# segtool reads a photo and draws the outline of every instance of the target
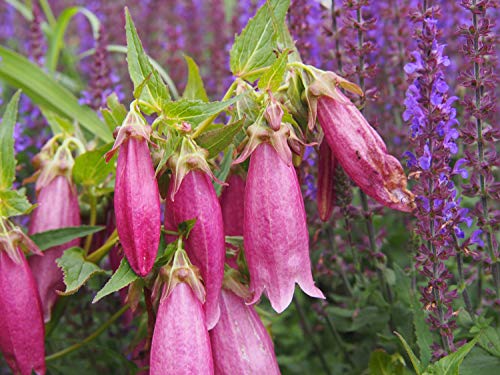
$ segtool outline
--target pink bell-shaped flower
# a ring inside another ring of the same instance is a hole
[[[228,185],[223,190],[219,200],[221,206],[224,225],[224,231],[227,236],[243,236],[244,199],[245,189],[245,180],[239,174],[232,174],[228,180]]]
[[[202,374],[214,374],[210,341],[205,318],[203,303],[205,298],[204,289],[198,276],[196,268],[191,266],[186,254],[183,250],[177,250],[168,278],[168,285],[165,289],[160,301],[153,335],[150,358],[150,375]]]
[[[63,175],[57,175],[45,185],[40,187],[37,199],[38,206],[35,209],[32,215],[29,228],[29,234],[33,234],[65,227],[78,226],[81,224],[80,213],[76,188],[68,177]],[[63,274],[60,268],[56,265],[56,260],[62,256],[64,250],[79,245],[79,239],[74,239],[68,243],[50,248],[44,251],[44,256],[33,256],[29,258],[29,263],[38,288],[43,308],[44,315],[44,319],[47,323],[51,317],[51,310],[58,296],[57,291],[65,288],[63,281]]]
[[[231,375],[236,374],[245,375],[262,374],[273,375],[280,374],[274,351],[273,344],[269,335],[253,306],[247,305],[243,299],[230,290],[223,289],[220,302],[221,314],[219,322],[210,333],[215,372],[216,375]]]
[[[118,153],[114,200],[117,232],[126,257],[133,270],[139,275],[144,277],[151,271],[157,254],[160,237],[161,220],[160,215],[160,196],[148,144],[150,129],[139,114],[132,110],[128,115],[118,133],[114,147],[107,155],[108,160],[119,147]]]
[[[255,293],[252,303],[259,299],[264,290],[274,308],[279,314],[291,303],[296,282],[305,293],[313,297],[324,298],[323,294],[313,283],[309,253],[309,238],[303,201],[295,170],[291,164],[287,164],[274,147],[267,143],[260,143],[251,156],[245,191],[244,226],[244,249],[250,275],[250,291]]]
[[[307,97],[309,105],[309,126],[313,128],[317,118],[335,158],[352,180],[368,195],[380,203],[390,208],[410,213],[415,207],[414,196],[407,188],[407,178],[399,161],[393,156],[388,153],[386,146],[379,134],[374,130],[354,104],[339,90],[338,86],[360,94],[360,89],[355,85],[338,76],[331,72],[325,72],[307,88]]]
[[[42,375],[46,372],[45,363],[44,328],[41,302],[31,270],[17,240],[13,240],[13,237],[24,238],[20,241],[28,240],[19,229],[8,234],[0,234],[0,349],[7,363],[12,370],[14,374],[27,375],[35,374]],[[30,242],[28,247],[33,248],[34,244]]]
[[[223,279],[225,250],[224,229],[221,208],[210,178],[206,173],[200,170],[192,170],[186,173],[176,193],[171,197],[175,185],[171,182],[166,209],[169,213],[165,216],[171,219],[175,227],[186,220],[197,219],[185,243],[186,250],[195,266],[199,268],[204,282],[207,294],[205,308],[208,328],[212,329],[218,321],[220,312],[218,304]]]

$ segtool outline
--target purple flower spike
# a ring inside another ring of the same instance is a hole
[[[210,333],[215,370],[215,374],[222,375],[229,375],[238,374],[245,375],[260,374],[275,375],[280,373],[274,352],[273,343],[253,306],[248,306],[243,299],[231,291],[223,289],[221,297],[221,316],[219,322]]]
[[[81,225],[80,212],[76,188],[66,176],[58,175],[52,179],[49,183],[40,189],[37,200],[38,206],[34,211],[31,220],[29,230],[29,234],[33,234],[50,230]],[[43,253],[44,256],[33,256],[29,258],[29,264],[37,284],[43,308],[45,322],[50,321],[51,315],[51,310],[58,296],[56,291],[60,290],[64,290],[63,273],[56,263],[56,259],[60,258],[66,249],[79,245],[79,239],[74,239],[68,243],[50,248]]]
[[[257,301],[265,289],[273,308],[279,313],[285,310],[292,300],[296,282],[302,290],[311,297],[324,298],[323,294],[314,284],[311,272],[309,253],[309,238],[303,201],[295,170],[281,158],[273,146],[266,143],[260,143],[251,156],[245,193],[244,224],[244,248],[250,274],[250,290],[255,293],[251,304]]]
[[[0,349],[7,363],[12,370],[14,374],[31,375],[33,370],[37,375],[42,375],[46,373],[45,362],[44,329],[41,305],[34,278],[22,251],[18,248],[15,262],[8,252],[2,247],[0,252]]]

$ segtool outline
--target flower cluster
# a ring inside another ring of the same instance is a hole
[[[467,173],[463,168],[463,160],[452,161],[458,150],[457,141],[459,134],[457,128],[456,110],[452,105],[458,98],[448,95],[449,88],[445,80],[445,70],[450,64],[450,60],[444,53],[444,46],[438,42],[437,19],[439,8],[431,8],[413,13],[413,20],[416,26],[417,48],[412,54],[412,61],[405,66],[405,71],[412,80],[406,94],[404,120],[409,122],[412,152],[407,151],[408,164],[417,182],[415,188],[417,208],[415,214],[418,219],[415,230],[423,242],[416,257],[417,267],[426,280],[426,285],[420,288],[425,310],[429,312],[428,321],[431,327],[440,333],[442,340],[441,344],[435,344],[434,357],[439,358],[456,349],[453,332],[456,327],[455,313],[452,304],[457,295],[457,290],[452,289],[450,282],[453,276],[445,262],[462,250],[457,242],[465,236],[460,224],[471,225],[471,220],[468,216],[468,210],[460,207],[461,201],[452,179],[454,175],[459,174],[466,179]]]

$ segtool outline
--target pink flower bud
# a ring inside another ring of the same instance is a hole
[[[66,176],[56,175],[48,184],[43,186],[39,192],[37,199],[38,205],[34,211],[30,221],[29,234],[33,234],[44,231],[80,225],[80,213],[76,188]],[[57,246],[44,251],[44,256],[33,256],[29,258],[29,263],[38,287],[44,313],[44,319],[47,323],[51,317],[51,310],[58,296],[56,291],[65,289],[63,281],[63,273],[56,263],[56,259],[60,258],[65,250],[71,247],[78,246],[80,242],[79,239],[75,239],[65,244]]]
[[[16,256],[17,262],[12,259],[7,252],[0,248],[0,349],[7,363],[15,374],[26,375],[31,375],[33,370],[36,374],[45,374],[46,370],[45,365],[44,329],[41,304],[34,278],[22,251],[18,247]]]
[[[170,193],[166,209],[171,211],[169,215],[177,227],[181,222],[196,218],[196,222],[185,242],[186,250],[193,264],[199,268],[205,285],[207,295],[205,306],[208,328],[212,329],[218,321],[220,312],[218,305],[224,270],[225,244],[223,224],[221,208],[211,181],[208,175],[199,170],[191,170],[184,178],[172,201]],[[175,188],[171,182],[170,191]]]
[[[276,360],[272,341],[253,306],[248,306],[241,297],[228,290],[223,289],[220,302],[221,314],[220,320],[210,334],[215,371],[217,375],[229,375],[238,374],[242,375],[265,374],[270,375],[281,374]]]
[[[150,362],[150,375],[171,374],[213,374],[213,365],[209,335],[207,329],[202,303],[187,283],[181,281],[173,289],[170,294],[161,300],[154,330],[151,349]]]
[[[317,97],[317,116],[328,143],[335,157],[346,172],[357,185],[368,195],[380,203],[390,208],[407,212],[413,211],[414,205],[414,195],[406,188],[407,180],[402,167],[398,160],[387,152],[386,145],[378,134],[370,125],[359,110],[336,88],[336,99],[325,95]]]
[[[243,234],[244,198],[245,190],[245,181],[241,176],[234,174],[229,177],[228,181],[228,185],[224,188],[220,197],[220,202],[224,225],[224,231],[227,236],[242,236]]]
[[[315,286],[312,278],[309,254],[309,238],[303,200],[295,171],[292,165],[287,165],[272,146],[263,142],[256,148],[251,157],[245,192],[244,227],[244,242],[245,254],[250,274],[250,290],[255,293],[252,303],[258,301],[264,289],[273,307],[279,314],[291,303],[296,282],[305,293],[313,297],[324,298],[322,292]]]
[[[280,130],[282,119],[284,115],[284,111],[279,102],[273,97],[270,92],[270,101],[264,113],[264,117],[271,128],[275,131]]]
[[[328,221],[332,213],[334,204],[334,178],[336,166],[336,160],[325,139],[321,144],[319,149],[318,172],[317,203],[320,219],[324,222]]]
[[[143,137],[130,136],[121,142],[117,163],[114,203],[117,230],[125,255],[133,270],[139,275],[144,277],[151,271],[156,257],[159,243],[161,222],[160,215],[160,203],[158,187],[147,142]]]

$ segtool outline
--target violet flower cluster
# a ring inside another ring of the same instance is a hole
[[[415,231],[423,240],[416,258],[417,268],[427,282],[420,289],[422,296],[421,300],[428,315],[427,320],[431,328],[439,332],[442,340],[440,344],[434,343],[434,357],[439,358],[456,349],[453,332],[456,327],[456,319],[452,304],[457,295],[457,290],[451,288],[452,274],[447,265],[446,261],[455,255],[455,251],[460,251],[457,241],[465,236],[460,226],[463,222],[470,226],[471,220],[466,209],[460,207],[460,199],[452,179],[455,174],[460,174],[465,178],[468,174],[463,168],[463,160],[453,162],[452,158],[457,154],[458,123],[454,106],[457,98],[448,94],[449,88],[445,80],[445,72],[451,61],[444,53],[445,45],[438,43],[439,32],[436,19],[439,15],[439,8],[431,8],[413,13],[413,19],[416,29],[415,35],[418,43],[417,49],[412,52],[412,62],[405,65],[405,70],[412,80],[406,94],[404,120],[409,122],[412,152],[407,152],[408,164],[417,182],[414,188],[417,206],[415,213],[417,220]]]
[[[459,5],[465,10],[468,17],[458,29],[463,38],[461,40],[461,51],[465,59],[464,66],[459,75],[460,82],[467,90],[462,104],[465,110],[463,127],[461,133],[466,145],[465,153],[466,163],[471,172],[470,182],[464,185],[464,195],[476,198],[476,204],[471,214],[476,218],[478,227],[483,230],[484,251],[482,258],[492,274],[495,290],[491,292],[495,297],[496,303],[500,305],[500,272],[498,243],[494,234],[499,231],[500,215],[498,204],[500,200],[500,184],[495,178],[493,169],[500,164],[500,159],[494,143],[500,138],[500,130],[498,126],[498,119],[495,115],[498,109],[498,101],[495,94],[499,82],[498,69],[498,60],[495,48],[495,41],[494,20],[495,1],[484,1],[462,0]]]

